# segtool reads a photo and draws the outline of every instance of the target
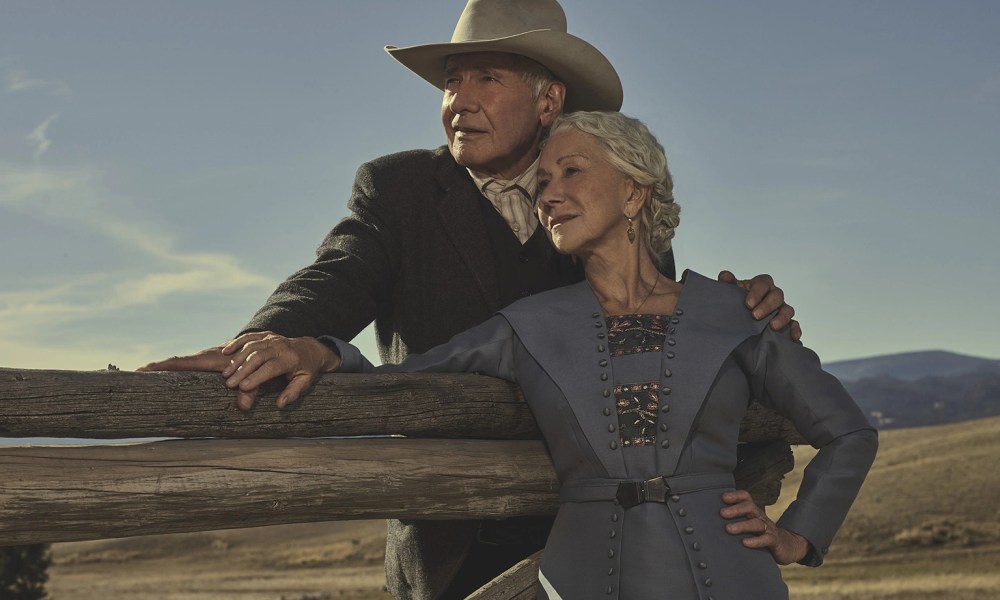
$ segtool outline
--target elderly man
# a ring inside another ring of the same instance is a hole
[[[450,43],[385,49],[397,60],[445,92],[441,112],[448,147],[402,152],[377,159],[359,168],[349,204],[352,214],[332,229],[319,248],[316,261],[281,283],[244,332],[273,332],[289,337],[331,335],[350,340],[374,320],[381,360],[395,363],[411,352],[423,352],[487,318],[517,298],[581,280],[582,274],[573,261],[554,252],[532,212],[538,146],[548,127],[563,110],[619,110],[622,99],[621,83],[613,67],[595,47],[567,33],[564,13],[556,1],[469,0]],[[389,522],[386,568],[389,589],[397,599],[463,598],[513,563],[543,546],[550,521],[528,518],[494,522]],[[766,275],[749,282],[747,304],[759,318],[781,307],[772,327],[788,325],[793,313]],[[218,347],[148,365],[142,370],[210,370],[229,375],[234,368]],[[289,383],[277,400],[282,407],[298,398],[315,380],[317,373],[271,372],[268,377],[286,376]],[[237,402],[243,410],[252,407],[257,387],[245,381],[237,390]],[[674,275],[673,257],[662,257],[661,271]],[[257,333],[243,339],[264,340],[266,333]]]

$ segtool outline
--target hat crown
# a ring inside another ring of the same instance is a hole
[[[554,0],[469,0],[455,28],[451,42],[457,43],[499,39],[537,30],[550,30],[567,33],[567,24],[565,14],[561,6]]]

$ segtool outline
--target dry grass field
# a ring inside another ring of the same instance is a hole
[[[811,600],[956,600],[1000,597],[1000,417],[945,426],[883,432],[879,457],[854,509],[834,545],[825,565],[817,569],[794,566],[783,569],[794,599]],[[187,600],[227,599],[268,600],[384,599],[383,559],[384,523],[364,521],[290,526],[59,544],[53,545],[54,564],[48,589],[54,600],[158,599]],[[777,516],[797,486],[801,472],[796,469],[785,482],[781,503],[768,511]],[[796,450],[797,464],[803,464],[811,454],[810,448]]]

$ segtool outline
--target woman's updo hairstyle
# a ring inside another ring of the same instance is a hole
[[[640,235],[656,263],[657,256],[669,250],[675,229],[679,223],[680,207],[673,200],[673,185],[664,150],[655,137],[641,121],[617,112],[594,111],[590,112],[581,111],[562,115],[551,126],[549,137],[563,130],[575,130],[595,137],[606,150],[607,158],[614,167],[640,185],[649,187],[650,193],[640,213]]]

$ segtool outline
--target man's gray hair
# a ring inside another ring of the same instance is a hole
[[[548,88],[549,84],[557,80],[553,73],[546,67],[540,63],[532,59],[519,55],[512,55],[516,57],[516,69],[527,84],[531,88],[533,100],[537,100]]]
[[[641,121],[617,112],[580,112],[562,114],[553,124],[549,136],[565,130],[575,130],[595,137],[606,150],[607,159],[615,168],[642,186],[648,186],[650,193],[640,213],[641,234],[646,247],[656,263],[657,256],[669,250],[675,229],[679,223],[680,207],[674,202],[672,177],[669,172],[664,149],[657,139]]]

